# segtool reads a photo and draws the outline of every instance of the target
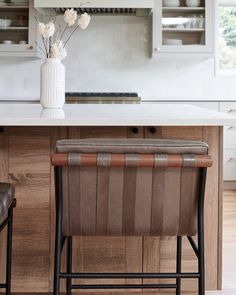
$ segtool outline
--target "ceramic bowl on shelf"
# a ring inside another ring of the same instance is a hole
[[[186,6],[189,7],[199,7],[200,6],[200,2],[202,1],[198,0],[186,0]]]
[[[0,18],[0,27],[10,27],[12,23],[12,20],[8,19],[4,19]]]
[[[15,44],[15,42],[10,40],[4,40],[2,43],[6,45]]]
[[[183,43],[181,39],[174,39],[164,38],[163,41],[163,45],[183,45]]]
[[[163,0],[163,6],[166,7],[179,7],[180,5],[180,0]]]

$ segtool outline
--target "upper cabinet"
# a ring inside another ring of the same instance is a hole
[[[10,1],[6,0],[0,0],[0,56],[11,56],[34,57],[38,57],[37,38],[37,22],[35,17],[37,17],[37,13],[34,8],[33,0],[14,0]]]
[[[210,55],[214,52],[214,6],[215,0],[155,0],[155,7],[153,17],[153,56],[163,53],[195,53]]]

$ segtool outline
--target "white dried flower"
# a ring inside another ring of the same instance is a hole
[[[79,25],[81,29],[86,29],[88,26],[90,22],[91,18],[91,17],[88,13],[84,13],[79,17],[78,24]]]
[[[65,21],[68,25],[70,27],[74,25],[77,19],[77,13],[73,8],[71,9],[67,9],[64,14],[64,19]]]
[[[51,20],[49,23],[45,25],[43,34],[41,35],[46,39],[47,39],[53,36],[55,32],[55,26],[53,22]]]
[[[58,41],[55,41],[52,45],[50,49],[50,57],[53,58],[57,58],[61,60],[63,60],[67,55],[66,49],[65,49],[64,45],[61,40],[56,40]]]
[[[38,30],[39,34],[43,36],[45,31],[45,24],[43,23],[38,23]]]

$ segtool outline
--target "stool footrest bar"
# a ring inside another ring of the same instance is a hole
[[[176,289],[178,285],[174,284],[134,284],[122,285],[118,284],[116,285],[73,285],[72,284],[71,289],[150,289],[154,288],[159,289]]]
[[[197,278],[201,277],[199,273],[158,273],[160,274],[154,273],[69,273],[71,274],[64,273],[60,273],[60,278],[69,279],[67,278],[74,279],[125,279],[172,279],[181,278],[186,279]]]

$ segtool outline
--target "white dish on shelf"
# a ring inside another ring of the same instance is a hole
[[[163,41],[163,45],[183,45],[183,43],[181,39],[174,39],[164,38]]]
[[[15,44],[15,42],[10,40],[5,40],[4,39],[3,44],[7,45],[11,44]]]
[[[0,18],[0,27],[10,27],[12,23],[12,20],[8,19],[4,19]]]
[[[200,0],[186,0],[186,6],[189,7],[199,7],[201,2]]]
[[[180,1],[178,0],[163,0],[163,6],[166,7],[179,7],[180,5]]]
[[[12,0],[12,3],[18,5],[28,5],[29,3],[29,1],[27,0]]]

